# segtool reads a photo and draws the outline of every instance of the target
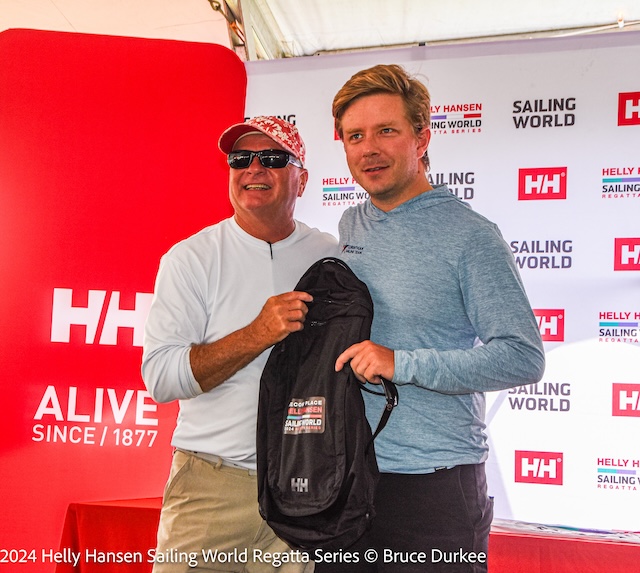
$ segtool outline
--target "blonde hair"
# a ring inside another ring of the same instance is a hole
[[[430,127],[430,93],[423,83],[407,73],[403,67],[395,64],[387,65],[381,64],[358,72],[351,77],[338,92],[334,98],[332,106],[332,112],[335,122],[335,129],[342,140],[343,135],[341,121],[344,114],[351,104],[360,97],[382,93],[398,95],[402,98],[407,117],[417,135],[424,129]],[[426,151],[422,159],[427,170],[430,164]]]

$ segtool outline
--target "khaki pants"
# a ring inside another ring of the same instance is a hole
[[[286,544],[276,536],[259,514],[257,500],[257,480],[255,472],[211,462],[178,450],[174,454],[170,475],[165,491],[158,532],[158,544],[152,573],[183,573],[195,571],[209,571],[243,573],[313,573],[314,565],[302,552],[290,550]]]

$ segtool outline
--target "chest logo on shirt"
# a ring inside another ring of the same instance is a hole
[[[345,254],[349,254],[362,255],[364,251],[364,247],[361,246],[345,244],[342,249],[342,253]]]

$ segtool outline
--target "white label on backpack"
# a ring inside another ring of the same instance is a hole
[[[324,397],[311,397],[307,398],[295,398],[290,401],[284,426],[284,434],[323,433],[325,428],[325,409],[326,401]]]

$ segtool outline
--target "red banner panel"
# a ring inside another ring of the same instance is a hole
[[[67,507],[73,502],[161,496],[168,472],[177,405],[157,405],[149,398],[140,376],[142,333],[160,257],[173,243],[231,214],[225,157],[217,150],[217,138],[229,124],[243,119],[247,73],[232,51],[218,45],[11,29],[0,34],[0,274],[0,388],[0,498],[2,502],[0,546],[20,571],[52,571],[55,564],[48,557],[58,550]]]

